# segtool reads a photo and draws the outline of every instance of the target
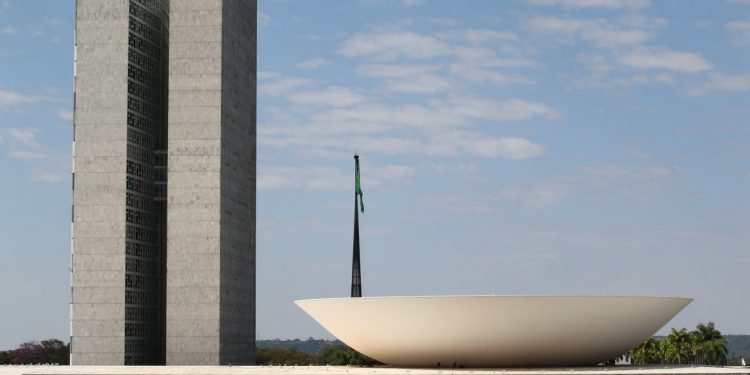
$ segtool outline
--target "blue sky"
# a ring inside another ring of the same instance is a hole
[[[366,212],[361,218],[364,295],[494,294],[556,294],[676,295],[696,298],[669,326],[691,327],[711,319],[723,333],[750,333],[747,271],[750,266],[750,54],[750,1],[536,0],[513,2],[483,1],[259,1],[258,118],[258,338],[331,337],[292,303],[294,299],[349,295],[354,151],[360,152]],[[73,1],[5,1],[0,1],[0,165],[0,292],[2,296],[0,349],[26,340],[68,336],[70,181]]]

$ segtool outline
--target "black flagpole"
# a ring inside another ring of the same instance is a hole
[[[351,293],[351,297],[361,297],[362,295],[360,259],[359,229],[358,216],[358,193],[355,184],[354,217],[354,226],[353,249],[352,278]],[[355,161],[355,175],[359,170],[359,157],[355,153],[354,157]]]

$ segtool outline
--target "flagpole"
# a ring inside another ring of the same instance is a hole
[[[351,292],[351,297],[362,297],[360,257],[359,230],[358,215],[358,195],[357,186],[359,174],[359,157],[356,153],[354,156],[355,162],[355,178],[354,211],[354,224],[353,247],[352,277]]]

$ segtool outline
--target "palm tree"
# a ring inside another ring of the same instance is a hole
[[[692,331],[690,334],[690,355],[691,353],[690,363],[694,364],[703,365],[703,356],[704,344],[703,337],[696,331]]]
[[[701,354],[698,360],[701,364],[718,365],[722,365],[726,364],[727,348],[727,341],[715,327],[713,321],[706,324],[700,323],[696,326],[696,330],[690,333],[696,336],[695,345],[699,346],[697,351]],[[694,347],[694,352],[696,351]]]
[[[685,328],[679,329],[672,328],[670,333],[665,339],[659,340],[650,338],[635,348],[631,350],[630,355],[634,364],[648,364],[667,363],[713,365],[724,365],[727,361],[727,341],[715,327],[713,321],[707,324],[699,323],[695,330],[688,333]]]
[[[683,358],[687,359],[690,352],[690,336],[685,328],[678,330],[672,327],[671,332],[665,340],[667,347],[665,351],[668,359],[672,360],[676,360],[677,364],[682,364],[682,360]]]
[[[653,338],[650,338],[632,350],[630,355],[634,364],[651,364],[658,363],[660,360],[658,352],[659,341]]]

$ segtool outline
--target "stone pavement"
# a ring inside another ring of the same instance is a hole
[[[584,368],[545,368],[529,369],[517,368],[495,369],[420,369],[381,367],[371,368],[336,366],[177,366],[21,366],[0,366],[0,375],[538,375],[642,375],[677,374],[750,374],[750,367],[643,366],[588,367]]]

